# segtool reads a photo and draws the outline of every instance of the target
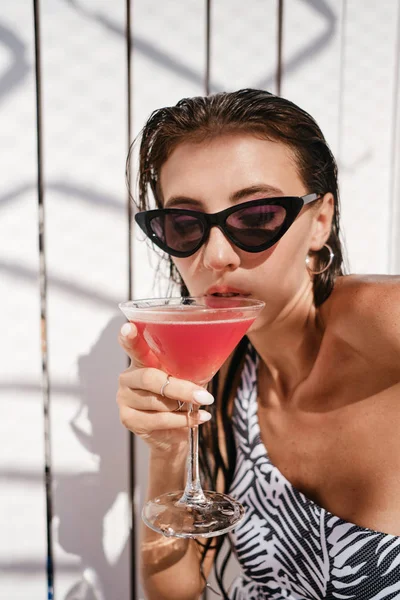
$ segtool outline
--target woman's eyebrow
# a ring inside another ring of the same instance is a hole
[[[269,185],[265,184],[256,185],[241,189],[231,194],[230,199],[231,202],[234,203],[247,197],[251,195],[261,193],[268,197],[283,196],[284,194],[282,190],[274,186]]]
[[[229,198],[232,203],[234,203],[251,195],[261,193],[267,197],[282,196],[284,195],[283,191],[277,187],[265,184],[246,187],[231,194]],[[203,208],[203,203],[199,200],[183,195],[176,196],[173,196],[166,201],[163,208],[172,208],[179,205],[180,206],[185,205],[198,208]]]
[[[185,196],[173,196],[167,200],[164,205],[164,208],[172,208],[178,205],[181,207],[183,205],[188,205],[192,207],[196,207],[201,208],[203,205],[201,201]]]

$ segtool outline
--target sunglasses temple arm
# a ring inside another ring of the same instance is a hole
[[[321,197],[321,195],[316,193],[312,193],[302,197],[303,202],[304,204],[302,205],[306,205],[313,202]]]

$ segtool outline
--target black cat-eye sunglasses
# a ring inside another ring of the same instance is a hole
[[[260,252],[269,248],[278,242],[293,223],[304,205],[311,203],[320,198],[319,194],[311,193],[301,197],[282,197],[258,199],[241,203],[214,214],[210,214],[194,210],[177,208],[169,208],[145,211],[137,213],[135,217],[137,223],[145,233],[156,245],[169,254],[176,257],[188,257],[195,253],[208,239],[211,227],[217,226],[232,243],[242,250],[253,253]]]

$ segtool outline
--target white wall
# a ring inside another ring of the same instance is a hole
[[[127,109],[125,23],[126,0],[41,0],[46,258],[48,275],[47,320],[51,413],[49,421],[53,472],[53,519],[55,587],[56,600],[124,600],[143,597],[140,587],[131,591],[129,472],[131,465],[127,435],[119,424],[115,398],[118,372],[127,364],[115,341],[121,320],[115,305],[128,296],[128,272],[132,268],[134,295],[140,297],[156,294],[151,273],[156,263],[139,233],[135,232],[132,256],[128,256],[127,198],[124,175],[127,146]],[[46,527],[44,473],[44,426],[41,369],[35,100],[32,5],[22,0],[3,0],[0,18],[0,117],[1,149],[0,228],[1,351],[0,376],[0,482],[0,599],[46,599]],[[400,20],[399,1],[382,2],[347,0],[288,0],[284,5],[282,94],[312,113],[319,122],[339,160],[344,230],[351,272],[395,273],[400,271],[400,99],[399,76]],[[133,0],[132,5],[132,103],[133,135],[137,134],[153,109],[205,91],[205,2],[196,0]],[[276,92],[278,0],[215,0],[211,4],[211,91],[257,86]],[[146,475],[146,448],[135,444],[136,502],[142,504]],[[136,529],[139,519],[137,508],[134,521]]]

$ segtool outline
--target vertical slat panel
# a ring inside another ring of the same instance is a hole
[[[205,94],[206,60],[205,44],[206,38],[206,3],[195,0],[174,0],[162,3],[157,0],[134,0],[132,7],[133,62],[133,95],[132,102],[134,136],[138,134],[151,112],[157,108],[174,104],[183,97]],[[133,286],[135,298],[140,298],[165,294],[167,286],[167,279],[159,279],[157,285],[153,282],[158,259],[136,229],[134,233],[133,262]],[[139,544],[139,531],[141,527],[140,511],[143,503],[147,484],[147,466],[148,458],[147,447],[139,441],[135,440],[136,498],[137,511],[136,516],[137,544]],[[136,181],[137,152],[134,151],[132,161],[133,181]],[[145,597],[139,585],[137,598]]]
[[[45,507],[43,401],[41,386],[41,369],[37,183],[34,48],[32,3],[8,2],[2,5],[0,21],[0,127],[2,140],[1,159],[0,226],[0,356],[0,438],[1,442],[0,461],[0,598],[47,598],[46,571],[46,511]]]
[[[50,397],[47,343],[47,271],[45,241],[45,204],[43,164],[43,133],[41,55],[41,33],[40,0],[34,0],[34,23],[35,57],[36,103],[36,117],[37,175],[38,213],[39,276],[40,288],[41,351],[42,365],[42,391],[43,399],[45,482],[46,504],[46,517],[47,567],[47,577],[48,599],[53,600],[54,594],[54,572],[52,519],[53,515],[52,472],[50,422]]]
[[[347,0],[343,33],[344,37],[342,63],[343,74],[341,139],[340,156],[343,216],[351,269],[357,272],[374,273],[387,273],[389,269],[389,237],[392,201],[391,172],[393,145],[393,128],[395,71],[398,48],[396,43],[398,2],[377,3],[369,0],[363,3],[362,11],[356,0]]]
[[[48,275],[48,351],[51,398],[51,429],[54,484],[53,508],[55,595],[56,600],[71,600],[79,597],[100,600],[127,600],[130,596],[130,566],[129,453],[128,437],[120,424],[115,399],[118,374],[126,367],[126,358],[118,346],[116,336],[123,319],[118,315],[117,302],[128,297],[128,260],[127,243],[128,229],[124,175],[127,124],[126,85],[125,0],[110,3],[106,0],[55,3],[48,0],[42,3],[42,58],[46,207],[46,255]]]

